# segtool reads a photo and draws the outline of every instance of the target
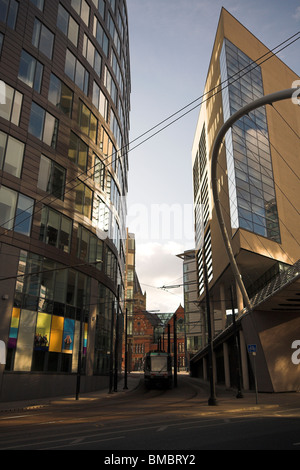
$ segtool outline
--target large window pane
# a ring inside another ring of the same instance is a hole
[[[29,133],[30,133],[40,140],[42,140],[44,123],[45,113],[45,111],[39,106],[35,103],[33,101],[31,108],[31,112],[29,126]]]
[[[31,112],[29,126],[29,132],[37,138],[53,148],[57,147],[56,146],[57,135],[58,127],[58,120],[53,116],[38,105],[36,103],[32,102]]]
[[[51,187],[51,191],[54,196],[60,199],[63,199],[65,186],[65,173],[66,173],[65,169],[60,166],[56,164],[53,164],[52,175],[52,179],[51,183],[52,183]]]
[[[47,242],[49,245],[57,247],[58,245],[58,238],[60,226],[60,218],[59,213],[49,210],[48,218],[47,233]]]
[[[0,190],[0,226],[7,229],[12,229],[14,225],[14,219],[16,207],[17,200],[17,196],[18,196],[16,192],[1,185]]]
[[[17,126],[19,125],[21,109],[23,97],[23,95],[17,91],[15,91],[14,95],[14,99],[12,109],[11,118],[11,122]]]
[[[44,25],[37,19],[35,19],[33,34],[32,40],[32,44],[41,51],[44,55],[50,59],[52,59],[53,48],[54,42],[54,34]]]
[[[68,156],[73,163],[77,164],[82,171],[86,171],[87,164],[88,148],[86,144],[75,134],[72,131],[70,134],[70,141],[68,153]]]
[[[59,248],[63,250],[64,252],[69,253],[70,251],[71,238],[72,226],[72,221],[66,217],[62,216],[61,226],[60,235]]]
[[[32,88],[33,88],[40,93],[43,70],[43,65],[39,62],[33,57],[25,51],[23,49],[21,56],[18,78],[26,84]]]
[[[75,75],[76,61],[76,57],[68,50],[67,49],[66,55],[65,68],[65,72],[68,77],[72,80],[74,81]]]
[[[32,3],[38,8],[42,11],[43,11],[44,4],[44,0],[31,0]]]
[[[21,142],[11,137],[9,137],[7,145],[5,160],[4,167],[3,165],[3,170],[19,178],[21,175],[22,165],[23,161],[24,149],[25,145]]]
[[[16,214],[15,226],[14,230],[19,233],[29,236],[31,231],[31,227],[33,210],[33,200],[23,195],[19,194],[17,209]]]
[[[6,148],[7,138],[7,134],[3,132],[0,132],[0,169],[1,167],[2,169],[5,156]]]
[[[52,146],[53,146],[53,140],[55,137],[56,120],[53,116],[48,113],[46,113],[45,125],[44,130],[43,140],[47,145]]]
[[[60,30],[66,35],[67,35],[68,31],[69,15],[67,11],[60,3],[58,9],[57,25]]]
[[[38,183],[38,187],[44,191],[49,193],[62,200],[64,195],[64,190],[66,170],[62,167],[43,155],[41,155],[40,167],[39,172]]]
[[[0,0],[0,21],[6,23],[10,28],[15,29],[16,22],[18,10],[18,2],[15,0]]]
[[[38,187],[44,191],[48,192],[51,186],[51,160],[46,157],[42,155],[41,158],[39,171],[38,182]]]

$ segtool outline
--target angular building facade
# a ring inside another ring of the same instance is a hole
[[[2,390],[0,400],[73,393],[76,375],[81,374],[81,390],[90,390],[106,385],[115,329],[116,312],[121,311],[124,294],[124,278],[126,231],[126,208],[130,98],[130,73],[128,23],[126,0],[0,0],[0,7],[0,238],[0,340],[6,344],[6,364],[0,366]]]
[[[300,387],[297,370],[291,359],[291,345],[296,338],[294,333],[300,330],[298,286],[295,278],[294,291],[281,294],[281,301],[276,296],[283,286],[282,275],[291,272],[300,257],[299,180],[299,138],[300,116],[299,107],[290,99],[260,107],[237,120],[228,130],[219,149],[217,165],[217,191],[231,247],[250,300],[256,299],[260,292],[265,292],[258,305],[254,304],[253,311],[247,311],[240,287],[236,283],[220,230],[212,190],[211,158],[214,144],[219,131],[228,118],[248,104],[266,95],[295,87],[300,78],[228,12],[222,8],[212,53],[192,151],[193,167],[196,250],[198,278],[198,298],[207,314],[205,298],[208,294],[213,318],[221,319],[217,327],[212,320],[212,332],[214,347],[214,364],[216,381],[231,385],[236,382],[237,359],[234,327],[239,329],[239,344],[242,368],[243,386],[248,389],[254,383],[252,358],[247,353],[247,344],[255,344],[257,348],[258,382],[261,391],[277,391],[294,390]],[[207,349],[205,345],[192,360],[192,368],[203,375],[207,373]],[[238,309],[237,323],[228,327],[229,315]],[[267,293],[267,287],[277,279],[277,287]],[[205,271],[206,267],[209,294],[205,288]],[[272,292],[273,303],[266,303]],[[274,343],[277,336],[278,341],[275,353]]]
[[[194,249],[187,250],[176,256],[183,260],[183,281],[184,303],[184,319],[185,323],[186,345],[187,365],[190,359],[201,347],[206,341],[203,337],[203,333],[205,330],[202,326],[202,317],[201,317],[198,303],[197,272],[196,254]]]

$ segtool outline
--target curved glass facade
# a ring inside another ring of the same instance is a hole
[[[21,371],[73,373],[77,371],[79,350],[82,356],[82,371],[87,374],[107,374],[111,343],[112,301],[123,300],[126,232],[126,209],[130,96],[130,72],[127,11],[126,0],[0,0],[0,176],[0,227],[1,247],[0,258],[9,252],[15,274],[9,281],[2,267],[0,276],[7,284],[9,299],[0,327],[1,336],[7,339],[7,371]]]

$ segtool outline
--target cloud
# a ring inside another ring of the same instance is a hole
[[[162,312],[175,312],[180,303],[183,305],[183,288],[164,290],[160,288],[164,286],[175,285],[182,283],[183,269],[182,260],[175,256],[182,252],[184,248],[181,244],[171,241],[164,243],[157,242],[141,243],[136,245],[136,268],[138,277],[141,284],[142,290],[147,292],[147,310],[159,310]]]
[[[300,20],[300,7],[299,5],[296,9],[295,13],[293,14],[293,18],[297,20],[297,21]]]

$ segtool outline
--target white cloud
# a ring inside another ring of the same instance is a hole
[[[164,286],[176,285],[182,283],[183,269],[182,261],[176,255],[181,253],[185,248],[181,244],[171,241],[164,243],[155,242],[143,243],[137,243],[136,248],[136,268],[138,277],[141,284],[142,290],[147,292],[147,310],[159,310],[162,312],[175,312],[180,303],[183,305],[183,288],[164,290],[160,288]]]
[[[299,5],[296,9],[295,14],[294,12],[293,18],[297,20],[297,21],[300,20],[300,7]]]

